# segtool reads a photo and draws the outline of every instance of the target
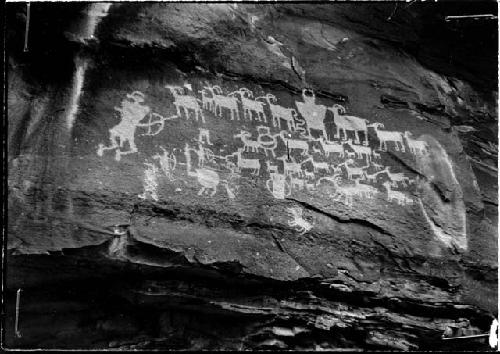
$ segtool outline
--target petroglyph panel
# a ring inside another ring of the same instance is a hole
[[[180,180],[196,189],[196,195],[202,198],[222,197],[232,200],[245,197],[240,192],[240,183],[246,180],[260,184],[270,199],[282,200],[295,194],[310,194],[319,193],[333,202],[355,209],[359,203],[383,199],[395,207],[413,207],[418,198],[418,181],[415,174],[394,170],[394,166],[387,164],[389,154],[402,154],[411,159],[420,159],[428,153],[428,143],[415,138],[410,131],[401,132],[389,129],[382,123],[347,114],[345,106],[320,102],[312,89],[304,89],[300,99],[296,99],[294,107],[281,104],[273,93],[261,91],[255,92],[246,87],[227,88],[206,81],[165,85],[163,94],[173,107],[164,110],[175,114],[165,117],[150,108],[153,103],[144,93],[137,91],[127,94],[115,111],[119,114],[120,122],[109,130],[109,142],[98,144],[97,154],[103,158],[107,150],[115,150],[115,161],[121,161],[121,156],[139,152],[137,140],[155,138],[156,152],[145,161],[147,168],[144,173],[144,191],[139,197],[154,200],[162,199],[157,183],[171,183]],[[302,218],[298,209],[293,209],[293,226],[300,228],[300,232],[307,232],[312,226]],[[192,135],[170,137],[164,126],[167,120],[173,130],[192,126]],[[222,123],[232,134],[218,135],[218,130],[212,128]],[[177,193],[191,193],[192,189],[176,186]]]

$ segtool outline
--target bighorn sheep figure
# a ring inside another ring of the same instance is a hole
[[[413,155],[423,154],[427,151],[428,147],[427,143],[425,141],[413,139],[412,137],[412,133],[408,131],[405,131],[404,136],[406,139],[411,153],[415,154]]]
[[[286,108],[276,104],[277,100],[275,96],[271,94],[264,95],[266,96],[256,98],[256,100],[265,99],[269,105],[272,116],[273,122],[273,126],[281,128],[280,119],[284,119],[287,124],[287,128],[290,132],[295,130],[295,118],[297,114],[296,110],[292,108]]]
[[[235,119],[240,120],[239,112],[238,107],[238,101],[236,97],[234,97],[235,93],[231,93],[227,96],[223,95],[223,92],[220,86],[215,85],[211,87],[209,86],[202,87],[207,90],[211,93],[213,100],[214,113],[220,117],[222,117],[222,108],[228,109],[230,113],[231,121]]]
[[[380,128],[384,128],[384,124],[376,122],[367,126],[374,128],[378,139],[379,139],[380,143],[379,149],[387,152],[387,142],[393,142],[395,145],[395,150],[397,151],[401,150],[401,152],[405,152],[405,148],[403,140],[403,133],[396,131],[388,131],[380,130]]]
[[[244,117],[249,120],[252,120],[252,113],[255,113],[256,116],[255,121],[264,121],[266,124],[267,122],[266,116],[264,112],[264,103],[253,99],[253,95],[252,91],[246,88],[241,88],[237,91],[233,92],[233,94],[239,94],[243,109]]]
[[[166,85],[165,88],[169,89],[172,94],[174,98],[174,103],[173,103],[176,108],[178,117],[181,117],[181,108],[183,109],[187,120],[189,117],[189,110],[193,110],[195,114],[195,118],[197,122],[200,117],[203,123],[205,123],[205,120],[202,109],[200,107],[199,103],[203,102],[193,96],[189,95],[185,95],[181,93],[184,88],[177,86]]]
[[[337,128],[337,136],[340,137],[340,129],[343,133],[343,140],[347,140],[346,130],[354,131],[355,135],[355,144],[361,144],[359,136],[359,132],[363,132],[365,139],[363,143],[364,145],[368,145],[367,124],[368,120],[354,116],[350,116],[344,115],[346,111],[344,107],[335,103],[331,108],[327,108],[334,114],[334,122]]]

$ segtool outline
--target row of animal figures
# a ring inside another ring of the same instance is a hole
[[[338,142],[334,141],[327,141],[322,137],[316,139],[310,138],[306,140],[294,138],[288,132],[283,130],[276,134],[271,134],[268,126],[257,126],[258,136],[252,140],[252,134],[245,130],[240,130],[240,132],[233,137],[239,138],[243,144],[244,151],[249,152],[263,152],[267,157],[269,153],[276,159],[275,150],[278,144],[279,137],[290,152],[298,152],[302,155],[306,155],[311,152],[322,154],[328,158],[330,154],[335,155],[340,158],[352,158],[365,160],[369,162],[373,159],[381,159],[380,152],[368,146],[354,144],[352,139]],[[416,154],[422,154],[426,152],[426,148],[418,149],[411,147],[411,151]],[[404,136],[410,144],[412,142],[411,133],[407,131]],[[318,143],[321,149],[318,149]],[[418,141],[424,143],[423,141]]]
[[[400,172],[396,173],[390,171],[390,168],[372,162],[362,167],[356,166],[354,159],[348,159],[342,163],[336,165],[325,162],[315,162],[312,155],[297,163],[294,158],[283,155],[276,159],[282,161],[282,173],[278,166],[266,159],[265,164],[269,177],[265,183],[266,187],[276,199],[284,199],[295,191],[314,191],[323,183],[329,183],[334,187],[335,193],[332,199],[342,201],[347,205],[352,206],[355,197],[364,198],[372,198],[380,193],[377,185],[381,184],[387,192],[387,199],[402,205],[413,204],[413,199],[395,188],[406,188],[417,182]],[[177,165],[182,164],[186,166],[187,175],[196,178],[201,187],[197,194],[215,196],[219,185],[223,185],[229,198],[235,199],[238,189],[238,180],[246,169],[251,175],[259,176],[261,171],[261,160],[244,157],[244,148],[239,148],[236,152],[223,156],[216,155],[200,143],[197,148],[193,148],[186,144],[184,149],[185,163],[177,163],[176,154],[161,147],[163,153],[154,155],[153,159],[158,160],[161,170],[170,181],[174,180],[174,171]],[[153,199],[157,198],[157,182],[154,177],[159,171],[155,164],[147,163],[148,168],[145,173],[144,186]],[[226,179],[221,178],[219,171],[228,170]],[[306,169],[302,166],[310,161],[312,167],[312,171]],[[193,168],[193,155],[197,161],[197,168]],[[316,174],[321,171],[325,172],[322,177],[317,178]],[[377,172],[368,173],[369,168]],[[346,184],[342,176],[347,176]]]
[[[405,152],[407,147],[414,155],[426,153],[427,145],[425,141],[414,139],[410,132],[388,131],[379,129],[384,128],[384,124],[376,122],[369,125],[367,120],[357,117],[345,115],[345,108],[339,105],[328,107],[315,103],[315,96],[312,90],[303,90],[303,102],[296,101],[297,109],[302,117],[302,121],[295,109],[282,107],[276,103],[276,96],[269,94],[253,99],[253,93],[245,87],[224,96],[219,86],[205,86],[201,92],[202,96],[201,100],[193,96],[184,93],[184,89],[192,90],[191,85],[186,83],[185,87],[175,86],[166,86],[173,95],[177,115],[166,117],[151,111],[150,107],[144,104],[145,95],[137,90],[128,95],[122,100],[121,107],[114,107],[120,116],[120,122],[109,129],[109,145],[99,144],[97,154],[103,157],[104,151],[115,150],[115,159],[120,162],[121,156],[138,152],[135,142],[135,136],[137,128],[147,128],[146,132],[140,135],[154,136],[158,134],[165,128],[165,121],[177,119],[184,115],[187,120],[192,113],[196,120],[200,119],[205,122],[203,109],[209,110],[221,117],[223,110],[229,110],[232,119],[239,119],[238,102],[242,105],[245,119],[267,122],[264,103],[268,104],[272,117],[273,127],[282,130],[281,122],[284,120],[287,124],[286,129],[291,132],[296,132],[300,133],[300,139],[292,139],[280,133],[283,138],[288,140],[289,145],[292,149],[305,147],[307,141],[318,140],[313,137],[312,130],[320,131],[320,139],[329,152],[338,152],[340,143],[333,142],[327,137],[324,120],[327,110],[334,112],[334,121],[338,131],[335,137],[350,144],[352,149],[368,156],[368,128],[373,128],[379,141],[379,151],[388,151],[388,143],[393,144],[395,150]],[[273,141],[252,142],[249,133],[241,132],[241,136],[247,140],[249,147],[263,148],[266,152],[273,150]],[[354,139],[350,138],[347,132],[354,132]],[[361,144],[360,133],[363,133],[363,143]],[[270,127],[258,126],[262,129]],[[373,152],[374,157],[379,153]]]
[[[299,132],[304,138],[309,139],[313,138],[312,130],[318,130],[325,141],[330,141],[327,135],[324,121],[327,111],[332,111],[336,128],[334,137],[345,141],[349,138],[347,132],[354,134],[354,144],[361,144],[360,133],[363,133],[363,145],[368,146],[368,128],[372,126],[379,141],[379,149],[386,152],[390,141],[396,151],[406,152],[405,140],[411,153],[418,154],[425,152],[427,145],[424,141],[414,139],[409,131],[405,132],[382,130],[384,124],[377,122],[368,125],[369,120],[349,115],[345,115],[346,111],[342,105],[334,104],[331,108],[317,103],[314,91],[305,88],[302,93],[303,102],[295,101],[297,109],[284,107],[278,104],[276,96],[269,93],[263,96],[254,98],[253,92],[245,87],[224,96],[221,86],[210,86],[207,82],[201,91],[201,99],[184,93],[186,89],[192,90],[191,85],[187,84],[183,87],[169,85],[165,86],[171,93],[174,98],[174,105],[180,118],[183,114],[188,120],[191,113],[196,120],[200,119],[205,123],[203,109],[211,112],[217,116],[222,117],[224,111],[228,112],[231,120],[241,120],[239,107],[241,104],[244,119],[267,123],[265,104],[269,107],[273,127],[282,129],[282,122],[286,122],[286,129],[291,132]]]

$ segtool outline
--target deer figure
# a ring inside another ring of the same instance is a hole
[[[378,139],[380,143],[379,150],[387,151],[387,142],[393,142],[395,145],[395,150],[397,151],[401,150],[401,152],[405,152],[405,148],[403,140],[403,133],[396,131],[390,131],[380,130],[380,128],[384,128],[384,124],[378,122],[367,125],[374,128]]]
[[[347,140],[346,130],[354,131],[355,135],[355,144],[361,144],[359,136],[359,132],[363,132],[365,138],[364,145],[368,145],[367,124],[368,120],[354,116],[350,116],[344,115],[346,111],[344,107],[340,105],[336,104],[327,109],[332,112],[334,116],[334,122],[337,128],[337,136],[340,137],[340,129],[343,133],[343,140]]]

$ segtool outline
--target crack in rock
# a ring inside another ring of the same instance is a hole
[[[364,219],[353,218],[349,218],[345,219],[338,216],[325,211],[315,206],[303,201],[288,197],[285,199],[288,200],[293,201],[301,205],[307,209],[321,214],[330,218],[337,222],[342,223],[350,223],[365,226],[374,230],[382,234],[388,235],[393,237],[394,235],[390,232],[386,230],[378,225]]]

